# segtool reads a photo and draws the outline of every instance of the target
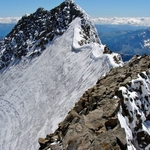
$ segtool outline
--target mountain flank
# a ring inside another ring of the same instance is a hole
[[[50,133],[54,132],[57,128],[58,123],[62,121],[68,112],[87,89],[95,84],[98,78],[106,74],[111,68],[123,65],[120,55],[109,50],[109,48],[102,44],[97,34],[97,32],[90,17],[77,5],[72,0],[66,0],[55,8],[49,11],[40,8],[33,14],[24,16],[18,22],[11,32],[0,42],[0,119],[0,149],[3,150],[21,150],[19,149],[33,150],[38,149],[39,145],[37,141],[39,137],[44,137],[47,132]]]
[[[145,55],[141,56],[134,56],[131,61],[127,63],[122,67],[113,68],[105,76],[100,78],[97,82],[95,86],[87,90],[75,105],[73,109],[70,110],[68,114],[62,122],[58,124],[58,129],[54,133],[46,135],[46,138],[39,138],[38,143],[39,141],[40,146],[39,150],[48,150],[46,149],[60,150],[64,149],[69,150],[75,149],[76,150],[111,150],[124,150],[133,148],[134,149],[145,149],[150,143],[150,134],[144,130],[142,126],[145,122],[150,121],[150,114],[148,108],[150,109],[150,71],[149,72],[150,64],[150,57]],[[140,99],[136,98],[137,103],[135,102],[136,105],[142,114],[141,116],[132,106],[132,112],[126,102],[130,102],[132,98],[128,95],[124,100],[124,94],[119,87],[124,87],[128,88],[132,92],[137,92],[139,98]],[[121,115],[128,120],[129,120],[129,124],[125,124],[131,130],[133,137],[132,139],[127,138],[127,133],[125,129],[121,125],[123,120],[118,119],[120,108],[121,110]],[[145,78],[147,83],[148,93],[142,98],[143,88],[142,81],[136,80],[139,77],[145,80]],[[134,81],[140,85],[134,88],[131,85]],[[134,129],[130,126],[133,122],[135,124]],[[144,115],[146,119],[142,119],[142,115]],[[141,105],[138,103],[141,102]]]

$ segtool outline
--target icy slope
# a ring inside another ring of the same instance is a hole
[[[117,58],[118,54],[103,54],[103,46],[98,42],[92,42],[81,44],[77,40],[83,38],[82,34],[83,30],[81,29],[82,19],[77,17],[69,26],[61,36],[57,36],[51,44],[47,45],[45,51],[42,52],[40,56],[33,59],[29,59],[28,55],[24,56],[18,62],[17,59],[6,68],[6,70],[2,70],[0,76],[0,130],[0,149],[3,150],[21,150],[19,149],[33,150],[38,149],[38,137],[44,136],[57,128],[57,124],[62,120],[70,109],[87,88],[92,86],[97,80],[97,78],[105,74],[112,67],[116,67],[122,63],[119,60],[117,65],[112,58]],[[13,54],[12,57],[14,59]]]

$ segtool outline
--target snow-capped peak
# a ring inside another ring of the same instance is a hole
[[[17,24],[13,29],[4,39],[0,44],[0,69],[4,68],[17,59],[20,59],[25,56],[32,57],[39,55],[38,56],[42,53],[42,51],[46,49],[46,45],[49,45],[55,39],[59,36],[63,34],[68,28],[71,22],[76,18],[80,18],[81,20],[82,39],[78,42],[82,45],[89,43],[96,42],[100,44],[101,44],[97,33],[93,23],[92,24],[92,19],[90,19],[88,15],[78,6],[72,1],[68,0],[66,0],[57,7],[49,11],[48,11],[43,8],[38,8],[36,12],[30,15],[26,15],[22,17],[23,18],[19,20]]]
[[[73,3],[75,1],[71,0],[65,0],[65,2]]]
[[[77,5],[71,1],[65,1],[57,7],[49,11],[42,8],[37,9],[35,13],[28,15],[22,17],[14,28],[4,39],[0,44],[0,106],[0,150],[13,149],[18,150],[23,149],[30,150],[34,150],[38,148],[38,144],[37,139],[42,136],[55,130],[59,122],[63,120],[67,113],[74,104],[81,96],[85,90],[94,85],[98,78],[108,72],[111,68],[123,64],[117,54],[111,53],[101,43],[98,37],[95,27],[87,15],[78,9]]]

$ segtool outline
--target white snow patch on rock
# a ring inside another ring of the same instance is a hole
[[[146,118],[150,113],[150,80],[146,72],[142,72],[141,75],[138,75],[138,78],[134,80],[131,81],[131,86],[128,85],[128,87],[120,87],[119,89],[122,93],[124,105],[125,105],[127,110],[128,110],[129,116],[123,116],[122,113],[122,105],[118,113],[118,118],[122,127],[125,129],[126,134],[126,138],[128,145],[128,149],[131,150],[136,148],[132,144],[134,140],[134,142],[139,150],[143,150],[139,144],[138,143],[136,135],[139,132],[144,131],[145,133],[146,134],[150,136],[150,122],[146,120]],[[137,131],[134,129],[138,126],[136,125],[141,125],[141,127],[138,127]],[[148,149],[149,145],[148,144],[146,149]],[[129,121],[129,118],[131,118],[133,119]],[[138,117],[136,116],[140,116],[140,120]]]

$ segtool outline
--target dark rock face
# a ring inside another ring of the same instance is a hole
[[[125,131],[120,125],[117,114],[121,105],[123,107],[123,111],[127,117],[128,116],[128,112],[124,106],[122,93],[120,93],[119,88],[121,86],[125,86],[129,85],[131,80],[137,78],[137,74],[141,73],[142,71],[146,71],[150,66],[150,57],[145,55],[141,57],[136,56],[128,63],[123,66],[125,67],[120,67],[112,69],[105,77],[101,78],[97,81],[96,85],[85,92],[78,102],[76,103],[74,108],[69,112],[64,121],[60,123],[58,129],[52,134],[48,135],[44,140],[48,140],[48,141],[44,148],[40,147],[40,150],[51,148],[54,150],[58,149],[75,150],[85,150],[83,149],[96,150],[98,149],[103,150],[127,150],[127,144]],[[149,136],[143,132],[138,132],[136,136],[139,144],[143,144],[149,143]],[[142,77],[146,77],[145,76],[141,74]],[[58,148],[54,148],[54,144],[56,147]],[[144,137],[144,142],[142,137]],[[150,76],[150,74],[147,75]]]
[[[21,60],[20,59],[25,56],[32,58],[41,54],[43,50],[47,49],[46,48],[46,45],[53,41],[56,37],[61,35],[68,29],[69,25],[74,19],[78,17],[81,18],[81,26],[84,33],[84,39],[86,40],[80,41],[80,45],[81,45],[92,42],[96,42],[100,43],[98,36],[95,30],[95,27],[91,24],[89,20],[87,20],[84,13],[80,10],[76,4],[71,1],[67,0],[66,0],[57,7],[49,11],[45,10],[42,8],[38,8],[36,12],[28,16],[23,16],[21,20],[19,20],[17,24],[13,29],[0,43],[0,69],[1,69],[8,66],[11,62],[17,59]],[[95,38],[90,38],[93,37]]]

